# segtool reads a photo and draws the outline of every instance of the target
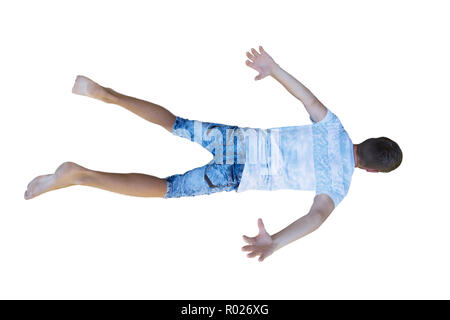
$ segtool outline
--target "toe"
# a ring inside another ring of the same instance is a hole
[[[82,76],[77,76],[74,83],[72,90],[72,93],[82,95],[87,95],[87,86],[86,79]]]
[[[49,190],[53,186],[51,178],[54,174],[50,174],[46,175],[42,175],[37,177],[31,181],[27,188],[27,190],[24,195],[25,199],[30,199],[35,197]]]
[[[25,191],[24,195],[24,199],[27,200],[31,199],[33,197],[31,192],[32,191],[28,190],[26,191]]]
[[[34,179],[30,181],[30,182],[27,186],[28,191],[32,185],[41,177],[43,176],[41,175],[34,178]]]

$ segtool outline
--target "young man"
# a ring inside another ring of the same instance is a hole
[[[149,121],[163,127],[172,133],[200,144],[213,153],[214,159],[205,166],[164,178],[134,173],[109,173],[91,170],[71,162],[62,163],[54,173],[37,177],[30,182],[25,193],[25,199],[30,199],[45,192],[74,185],[85,185],[132,196],[169,198],[200,195],[233,190],[241,192],[249,189],[268,190],[284,189],[315,190],[316,195],[309,212],[279,232],[272,235],[268,234],[261,219],[258,220],[259,234],[254,237],[242,236],[248,244],[242,250],[249,251],[248,257],[259,256],[259,262],[282,247],[316,230],[326,219],[347,194],[355,166],[370,172],[389,172],[397,168],[402,160],[402,153],[396,142],[384,137],[368,139],[359,144],[353,144],[336,115],[329,110],[302,84],[279,66],[260,45],[259,51],[252,48],[247,54],[246,64],[259,72],[254,80],[260,80],[270,75],[278,81],[293,95],[303,103],[313,124],[307,125],[265,129],[249,128],[190,120],[176,116],[159,105],[121,94],[109,88],[105,88],[84,76],[77,76],[72,92],[121,106]]]

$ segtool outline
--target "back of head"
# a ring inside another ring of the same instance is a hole
[[[383,172],[389,172],[397,168],[402,163],[402,152],[397,143],[390,139],[385,137],[380,137],[378,138],[371,138],[366,140],[359,145],[357,151],[359,159],[359,165],[369,169],[374,169]]]

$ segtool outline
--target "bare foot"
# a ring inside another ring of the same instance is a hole
[[[90,79],[84,76],[80,75],[76,77],[74,85],[72,89],[72,93],[82,95],[100,100],[105,102],[112,103],[112,97],[111,95],[112,89],[103,87],[97,83]]]
[[[24,197],[27,200],[35,197],[43,193],[77,184],[77,180],[81,178],[83,172],[88,170],[72,162],[65,162],[58,167],[54,174],[42,175],[35,178],[28,184]]]

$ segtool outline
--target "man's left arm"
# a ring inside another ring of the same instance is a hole
[[[258,220],[259,234],[255,237],[251,237],[243,236],[244,240],[249,244],[242,248],[243,251],[250,251],[248,257],[252,257],[259,256],[259,261],[263,261],[267,257],[277,250],[292,242],[305,236],[319,228],[321,224],[325,221],[334,209],[334,202],[327,194],[319,194],[314,199],[313,205],[308,213],[291,224],[282,230],[272,235],[267,232],[261,219]]]
[[[294,77],[278,65],[270,55],[260,46],[260,53],[252,47],[251,52],[247,52],[247,56],[250,60],[246,60],[246,64],[260,73],[255,78],[255,80],[260,80],[270,75],[286,88],[288,92],[301,101],[309,114],[313,122],[317,122],[325,118],[328,109],[324,106],[310,90]]]

